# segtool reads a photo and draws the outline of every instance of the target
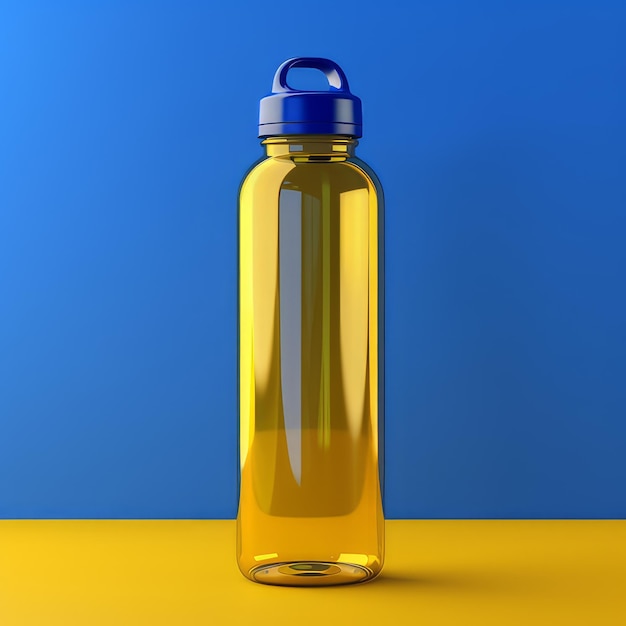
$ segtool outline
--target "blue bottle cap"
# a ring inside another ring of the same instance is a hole
[[[332,60],[314,57],[299,57],[286,60],[277,70],[273,80],[272,93],[260,100],[259,137],[268,137],[282,135],[307,135],[311,134],[330,135],[346,135],[356,137],[362,137],[362,111],[360,99],[350,92],[347,79],[342,69]],[[329,83],[329,91],[305,91],[294,89],[286,82],[289,70],[296,67],[318,69],[324,73]]]

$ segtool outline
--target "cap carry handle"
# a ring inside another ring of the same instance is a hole
[[[349,92],[349,86],[346,76],[341,68],[336,63],[329,59],[314,57],[298,57],[289,59],[280,65],[275,74],[272,89],[272,93],[296,92],[300,92],[304,91],[290,87],[287,81],[287,75],[292,68],[307,68],[320,70],[324,73],[328,81],[331,91]]]

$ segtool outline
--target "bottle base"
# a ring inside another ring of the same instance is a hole
[[[293,561],[291,562],[276,563],[258,566],[250,572],[250,578],[255,581],[264,584],[288,586],[323,586],[349,584],[364,582],[373,578],[374,574],[371,570],[362,566],[350,563],[314,561]]]

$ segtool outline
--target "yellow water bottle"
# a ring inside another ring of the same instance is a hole
[[[317,586],[367,581],[381,572],[384,555],[384,520],[382,502],[383,436],[383,212],[381,187],[373,171],[354,154],[361,133],[361,101],[350,92],[345,74],[335,62],[320,58],[293,58],[280,65],[276,73],[271,94],[261,100],[259,134],[267,155],[250,170],[241,185],[239,205],[239,350],[240,494],[237,527],[237,561],[242,574],[256,582],[279,585]],[[301,91],[288,86],[291,68],[316,68],[325,74],[330,87],[325,91]]]

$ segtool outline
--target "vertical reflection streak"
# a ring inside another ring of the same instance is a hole
[[[369,293],[368,260],[368,236],[369,232],[368,197],[368,189],[355,189],[340,194],[340,330],[341,372],[343,384],[345,407],[349,431],[355,440],[359,437],[363,422],[368,351],[368,297]]]
[[[322,291],[322,352],[320,396],[320,413],[318,421],[318,444],[325,449],[329,448],[331,434],[330,430],[331,422],[330,399],[330,357],[331,351],[330,347],[331,275],[331,243],[330,239],[331,223],[331,207],[330,184],[327,172],[323,172],[322,177]]]
[[[281,382],[284,416],[288,453],[292,472],[297,483],[301,483],[302,463],[301,419],[302,395],[301,388],[302,301],[301,268],[302,258],[302,223],[301,192],[293,190],[284,189],[280,191],[279,210],[280,332],[281,367]]]

